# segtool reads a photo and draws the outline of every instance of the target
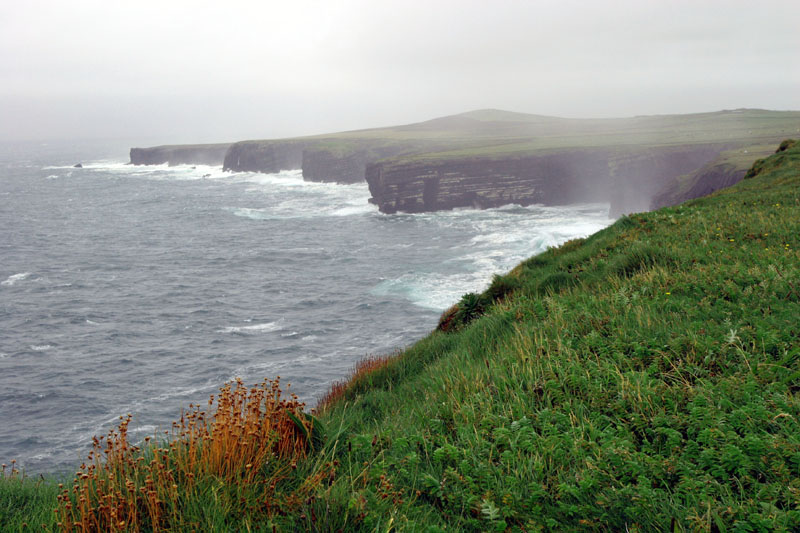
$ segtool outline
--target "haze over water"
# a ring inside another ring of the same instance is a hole
[[[138,167],[128,165],[125,150],[52,144],[1,144],[0,148],[0,460],[18,459],[29,474],[72,469],[84,457],[93,436],[103,434],[125,413],[134,413],[133,438],[137,440],[169,426],[190,403],[203,402],[226,381],[240,376],[249,385],[277,375],[311,405],[332,381],[343,378],[361,356],[391,352],[417,340],[435,327],[438,315],[464,293],[484,288],[493,274],[506,271],[525,258],[571,238],[588,235],[608,225],[606,204],[559,207],[509,207],[485,211],[469,210],[411,215],[385,215],[369,204],[367,184],[343,185],[304,182],[298,170],[276,174],[226,173],[216,166]]]

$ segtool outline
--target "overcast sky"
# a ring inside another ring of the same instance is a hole
[[[109,138],[158,138],[174,142],[201,142],[280,137],[413,122],[474,109],[492,108],[569,117],[601,117],[696,112],[745,107],[800,110],[800,2],[761,0],[504,1],[376,0],[149,1],[11,0],[0,3],[0,139]]]

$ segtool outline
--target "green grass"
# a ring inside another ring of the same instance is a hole
[[[220,503],[218,496],[232,489],[212,488],[200,495],[184,495],[188,503],[176,531],[195,523],[222,529],[297,531],[764,531],[800,529],[800,179],[800,144],[763,160],[756,175],[714,195],[654,212],[623,217],[610,227],[587,238],[574,240],[527,260],[505,275],[497,276],[485,293],[466,295],[451,311],[443,331],[436,331],[392,359],[358,375],[321,414],[327,435],[324,447],[297,464],[297,473],[284,480],[289,486],[327,467],[335,469],[293,513],[258,521],[229,499]],[[4,482],[0,486],[1,517],[0,530],[11,529],[47,510],[50,488]]]
[[[626,118],[591,119],[570,119],[496,110],[479,110],[408,125],[350,131],[288,139],[282,141],[312,140],[320,142],[319,148],[340,157],[372,147],[402,147],[404,155],[392,157],[388,161],[394,164],[423,161],[448,160],[467,158],[499,158],[530,155],[575,148],[620,148],[728,143],[742,146],[763,143],[777,144],[780,140],[800,133],[800,112],[741,109],[698,114],[645,116]],[[270,143],[275,141],[247,141],[253,143]]]
[[[0,531],[7,532],[42,530],[50,530],[54,528],[56,523],[55,506],[59,490],[55,481],[51,479],[38,479],[24,478],[21,474],[9,475],[5,471],[0,480]]]
[[[589,239],[573,241],[527,261],[493,283],[498,299],[488,290],[480,306],[470,294],[463,303],[468,309],[454,333],[433,333],[365,382],[363,378],[325,418],[328,424],[344,428],[336,444],[346,475],[341,475],[327,496],[364,514],[347,522],[348,530],[398,529],[471,531],[602,530],[697,530],[761,531],[800,528],[800,363],[800,324],[797,320],[800,297],[800,150],[795,148],[766,161],[771,170],[711,197],[656,212],[627,217]],[[473,310],[485,307],[484,315],[475,319]]]

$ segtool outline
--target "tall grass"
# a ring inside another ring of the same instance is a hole
[[[297,464],[311,451],[315,420],[304,413],[304,405],[293,395],[283,399],[279,381],[266,381],[250,389],[238,380],[221,387],[219,395],[208,400],[209,413],[194,405],[175,422],[170,436],[162,441],[147,438],[141,447],[129,443],[128,430],[131,416],[122,417],[118,427],[110,431],[106,437],[95,438],[93,450],[69,487],[60,486],[61,492],[58,497],[58,527],[63,531],[163,531],[187,528],[203,528],[203,519],[192,509],[211,495],[218,503],[222,498],[224,511],[239,516],[268,517],[295,511],[332,472],[327,468],[320,468],[304,479],[296,479]]]

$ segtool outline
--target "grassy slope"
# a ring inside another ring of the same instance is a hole
[[[179,529],[236,527],[320,531],[518,531],[591,529],[759,531],[800,528],[800,324],[797,319],[800,294],[800,145],[763,161],[760,174],[716,195],[659,211],[627,217],[587,239],[573,241],[528,260],[495,281],[485,295],[465,297],[449,326],[456,331],[433,333],[386,364],[353,380],[341,399],[321,414],[328,431],[327,447],[304,462],[281,485],[292,486],[335,461],[337,472],[293,513],[264,519],[236,503],[253,497],[246,487],[212,483],[206,491],[182,495]],[[17,530],[22,522],[41,524],[56,496],[51,484],[38,488],[12,480],[0,483],[0,530]]]
[[[329,426],[343,429],[337,447],[353,451],[341,455],[340,477],[327,496],[326,505],[340,505],[339,525],[347,530],[394,527],[412,530],[453,530],[624,529],[633,530],[710,529],[746,531],[800,527],[800,363],[800,324],[797,320],[800,297],[800,147],[767,160],[775,169],[713,196],[672,208],[626,218],[584,241],[574,241],[529,260],[493,285],[495,294],[515,291],[491,305],[484,316],[455,333],[433,333],[384,369],[355,380],[345,399],[325,415]]]

